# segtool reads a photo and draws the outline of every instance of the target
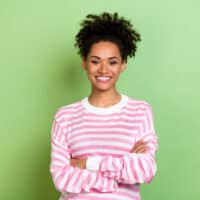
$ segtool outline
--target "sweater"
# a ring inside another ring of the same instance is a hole
[[[88,97],[71,104],[60,107],[56,112],[54,116],[51,132],[51,152],[50,171],[55,188],[62,193],[59,200],[99,200],[103,199],[110,200],[140,200],[140,184],[145,183],[150,183],[155,174],[157,169],[155,159],[155,153],[158,147],[157,141],[158,139],[154,129],[153,120],[153,115],[151,107],[146,101],[136,100],[121,93],[121,99],[118,103],[106,108],[96,107],[89,103]],[[141,140],[146,141],[148,149],[145,153],[130,153],[135,143]],[[87,158],[86,169],[82,169],[70,166],[70,158],[78,159]]]

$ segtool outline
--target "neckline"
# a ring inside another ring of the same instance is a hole
[[[90,112],[98,114],[109,114],[114,113],[118,111],[120,111],[121,108],[125,105],[126,105],[128,98],[126,95],[122,94],[120,94],[121,96],[121,98],[119,102],[115,104],[108,107],[98,107],[91,104],[90,103],[88,99],[88,97],[86,97],[80,101],[85,108],[87,110]]]

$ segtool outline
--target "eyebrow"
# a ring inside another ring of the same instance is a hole
[[[120,59],[118,57],[114,56],[110,57],[107,58],[109,59]],[[88,58],[93,58],[102,59],[100,57],[96,56],[91,56]]]

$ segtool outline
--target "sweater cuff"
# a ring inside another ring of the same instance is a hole
[[[93,171],[98,171],[99,169],[100,161],[103,159],[99,156],[90,156],[92,157],[88,157],[87,160],[86,165],[86,169]]]

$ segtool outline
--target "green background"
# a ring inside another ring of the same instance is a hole
[[[5,0],[0,2],[0,87],[1,96],[0,101],[0,200],[7,200],[56,200],[59,196],[53,185],[49,171],[50,151],[50,131],[54,114],[58,107],[71,103],[88,95],[90,88],[85,74],[80,65],[81,61],[74,46],[74,38],[79,28],[80,21],[89,13],[100,13],[104,11],[115,11],[131,20],[141,34],[142,38],[135,59],[128,60],[127,69],[122,75],[118,83],[118,88],[120,92],[137,99],[144,99],[152,105],[155,119],[155,127],[159,140],[159,150],[156,157],[158,168],[157,174],[152,183],[141,186],[142,200],[178,200],[199,199],[200,195],[199,184],[200,176],[199,135],[200,125],[199,121],[200,107],[199,80],[200,66],[200,41],[199,12],[200,4],[198,0],[154,0],[150,1],[134,0],[108,0],[104,1],[90,0],[81,1],[76,0],[72,1],[22,0]]]

